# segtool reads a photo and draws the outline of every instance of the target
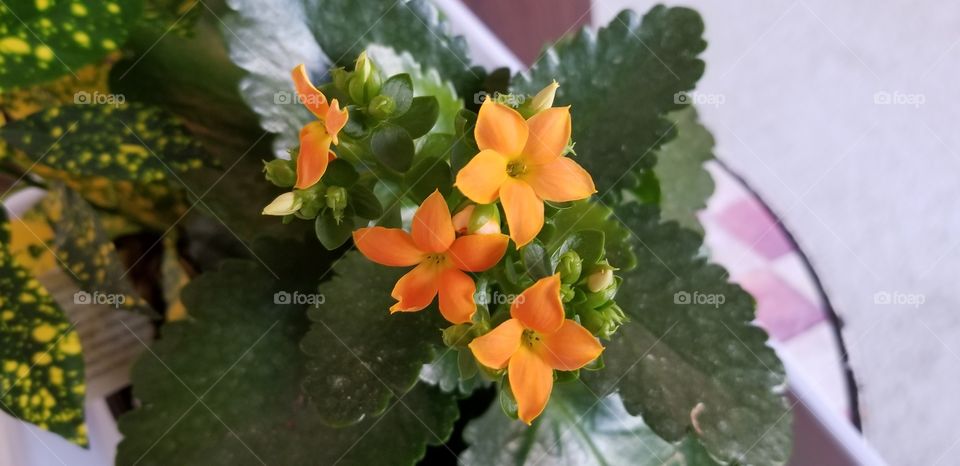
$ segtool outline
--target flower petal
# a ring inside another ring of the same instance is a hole
[[[410,266],[421,262],[424,254],[415,244],[411,236],[406,232],[400,229],[379,227],[371,227],[369,228],[361,228],[353,232],[353,239],[356,246],[362,254],[370,260],[379,264],[389,266]]]
[[[521,344],[510,359],[508,367],[508,374],[511,389],[518,406],[518,417],[529,426],[535,418],[541,414],[549,399],[553,384],[553,369],[527,346]]]
[[[571,135],[571,120],[569,107],[556,107],[547,109],[536,114],[527,121],[530,133],[522,153],[524,157],[529,163],[536,164],[549,163],[562,155]]]
[[[471,272],[482,272],[496,265],[504,255],[510,238],[502,234],[474,234],[462,236],[456,239],[447,252],[447,256],[458,269]]]
[[[300,132],[300,148],[297,160],[297,180],[294,188],[303,189],[311,187],[319,181],[325,172],[330,159],[329,155],[332,138],[327,132],[322,122],[315,121],[305,125]]]
[[[528,137],[528,124],[518,112],[507,106],[496,102],[492,99],[486,99],[480,108],[474,134],[480,151],[490,149],[507,156],[520,155],[527,141]]]
[[[291,75],[295,88],[300,100],[308,110],[321,120],[327,117],[329,106],[325,95],[320,91],[311,83],[304,64],[300,64],[292,70]]]
[[[573,320],[567,319],[556,332],[549,334],[541,334],[539,343],[534,345],[534,351],[549,365],[554,369],[568,371],[579,369],[598,357],[603,350],[597,338],[592,335],[589,331]]]
[[[391,293],[392,297],[399,301],[390,308],[390,312],[412,312],[421,310],[431,304],[438,291],[439,275],[444,269],[431,263],[422,263],[399,279]]]
[[[527,328],[535,331],[540,334],[548,334],[556,332],[562,325],[564,320],[564,311],[560,295],[560,288],[561,284],[559,273],[541,279],[525,290],[516,298],[511,306],[511,316],[521,322]]]
[[[454,324],[469,323],[476,309],[474,298],[476,286],[472,278],[465,273],[453,267],[448,267],[440,274],[439,291],[439,308],[441,313],[446,320]]]
[[[446,201],[440,191],[436,190],[420,205],[414,216],[412,223],[412,235],[415,243],[422,251],[430,253],[437,253],[446,251],[454,241],[455,231]]]
[[[524,181],[508,178],[501,187],[500,192],[501,202],[505,212],[510,235],[519,248],[525,245],[534,239],[540,231],[544,222],[544,207],[543,202],[536,194],[533,188]]]
[[[481,364],[492,369],[501,369],[506,366],[510,358],[517,350],[520,345],[523,328],[521,323],[515,319],[509,319],[487,333],[475,339],[468,345],[477,361]]]
[[[545,200],[557,202],[563,202],[584,199],[597,192],[591,176],[584,168],[568,157],[561,157],[545,165],[531,166],[523,179],[532,186],[538,197]]]
[[[506,168],[508,161],[504,156],[494,150],[484,150],[473,157],[457,174],[455,185],[464,195],[473,201],[482,204],[488,204],[494,202],[498,197],[500,187],[507,178]]]
[[[466,234],[468,230],[470,219],[475,209],[475,205],[472,204],[465,207],[455,214],[453,215],[452,220],[455,230],[457,234]]]
[[[333,99],[324,119],[326,130],[332,137],[333,144],[339,144],[338,134],[346,124],[349,117],[347,109],[341,109],[337,99]]]

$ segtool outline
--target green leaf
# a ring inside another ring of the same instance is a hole
[[[88,441],[83,415],[83,404],[85,392],[84,377],[84,364],[78,334],[44,287],[24,268],[15,262],[9,250],[10,232],[5,210],[0,207],[0,409],[19,419],[57,434],[78,445],[86,446]]]
[[[697,212],[705,208],[707,201],[714,189],[714,182],[709,172],[704,168],[704,163],[713,159],[714,140],[711,134],[698,120],[696,109],[692,106],[669,114],[668,118],[676,124],[677,134],[676,138],[662,146],[657,154],[657,162],[653,169],[659,182],[661,195],[660,204],[662,221],[675,220],[683,227],[702,233],[702,228],[696,216]]]
[[[432,362],[423,366],[419,376],[421,381],[434,385],[444,392],[460,395],[468,395],[478,388],[489,384],[477,374],[477,363],[473,360],[472,353],[467,349],[458,350],[450,349],[444,349],[441,355]],[[464,370],[472,367],[473,373],[464,374]]]
[[[135,366],[133,373],[134,396],[140,401],[140,407],[120,418],[119,427],[124,436],[117,453],[117,465],[255,465],[268,464],[411,465],[424,455],[426,444],[440,444],[449,436],[458,412],[453,398],[423,386],[412,388],[380,418],[370,418],[348,428],[330,428],[321,421],[311,403],[302,396],[299,385],[304,373],[304,357],[298,345],[308,326],[303,306],[290,299],[275,299],[275,292],[314,294],[316,281],[325,269],[315,266],[322,257],[302,243],[284,245],[276,241],[267,248],[257,246],[258,256],[269,262],[270,271],[255,261],[226,261],[220,270],[202,275],[184,289],[183,299],[191,319],[163,326],[163,335]]]
[[[554,271],[554,265],[551,261],[551,256],[540,240],[535,240],[521,248],[521,253],[524,270],[525,275],[534,281],[552,275]]]
[[[356,184],[348,189],[348,201],[349,205],[353,210],[354,214],[361,218],[365,219],[374,220],[380,218],[383,214],[383,208],[373,191],[363,186]]]
[[[409,52],[398,53],[392,48],[378,44],[370,44],[367,50],[369,56],[384,75],[389,76],[402,73],[409,74],[413,80],[414,96],[432,96],[437,99],[438,107],[438,117],[432,129],[435,133],[453,134],[455,130],[453,125],[456,115],[463,107],[463,101],[458,95],[456,90],[449,80],[443,79],[435,69],[423,66],[415,60]]]
[[[416,139],[424,135],[433,128],[437,120],[439,113],[439,107],[438,100],[432,96],[423,96],[413,98],[408,111],[392,121],[407,130],[412,139]]]
[[[391,77],[384,82],[381,89],[381,94],[392,98],[396,106],[395,111],[395,115],[403,115],[411,108],[413,96],[413,83],[411,77],[406,74],[400,74]]]
[[[629,415],[616,396],[599,399],[581,383],[575,381],[556,385],[545,410],[530,427],[504,415],[498,406],[491,406],[484,415],[468,424],[464,436],[470,446],[462,455],[461,462],[464,466],[532,465],[547,464],[554,466],[596,466],[629,465],[633,466],[690,465],[704,466],[718,464],[706,457],[693,459],[681,453],[681,449],[696,447],[695,440],[686,442],[679,447],[661,439],[646,426],[641,418]]]
[[[164,180],[176,180],[176,175],[208,165],[200,147],[185,131],[176,119],[159,109],[138,104],[118,105],[76,105],[51,108],[0,128],[0,134],[11,146],[24,152],[33,161],[55,170],[68,173],[73,177],[103,177],[115,181],[129,181],[148,183]]]
[[[67,73],[74,73],[75,69],[98,60],[124,44],[128,30],[140,16],[143,6],[141,1],[99,1],[11,0],[0,5],[0,89],[39,83],[51,80]]]
[[[595,34],[584,32],[553,46],[530,72],[529,77],[517,76],[513,92],[533,95],[555,79],[560,83],[555,105],[572,105],[574,110],[573,138],[578,152],[585,155],[575,159],[590,172],[601,195],[619,196],[621,189],[636,187],[636,171],[653,167],[656,158],[653,151],[677,134],[666,114],[683,106],[675,101],[675,94],[691,90],[704,71],[704,63],[696,57],[707,45],[702,38],[703,22],[695,11],[684,8],[668,8],[661,5],[653,8],[640,20],[632,11],[623,12]]]
[[[389,124],[380,127],[374,133],[371,139],[371,148],[375,157],[384,165],[391,169],[402,173],[410,169],[413,159],[415,151],[415,147],[411,138],[403,128]]]
[[[352,232],[358,226],[352,214],[352,210],[349,208],[344,211],[343,216],[338,222],[330,209],[325,209],[316,217],[315,224],[315,231],[318,239],[323,246],[329,250],[335,249],[346,243],[351,237]]]
[[[81,293],[85,293],[89,304],[97,295],[106,296],[116,308],[140,313],[156,319],[158,315],[143,298],[141,298],[130,281],[126,279],[126,268],[119,257],[112,241],[105,231],[96,212],[78,193],[63,186],[59,186],[44,200],[43,209],[55,234],[53,248],[59,263],[76,283]]]
[[[721,267],[708,263],[701,253],[702,240],[698,234],[681,228],[674,222],[661,224],[655,207],[630,204],[618,210],[619,218],[626,222],[635,235],[638,266],[631,271],[620,271],[623,281],[616,299],[630,319],[609,342],[604,353],[606,369],[584,376],[599,394],[619,391],[629,412],[641,415],[653,430],[668,441],[678,441],[689,432],[694,432],[711,453],[720,459],[748,464],[783,464],[789,457],[791,438],[791,416],[784,397],[785,377],[783,366],[772,349],[766,345],[767,334],[751,322],[755,319],[755,301],[742,288],[727,281],[728,273]]]
[[[389,292],[406,270],[377,265],[356,252],[349,252],[334,267],[335,278],[319,286],[325,301],[321,306],[310,309],[309,316],[313,323],[301,346],[309,358],[304,390],[324,420],[333,425],[352,424],[379,414],[388,408],[391,399],[408,391],[416,382],[422,366],[435,358],[435,348],[441,344],[441,328],[445,327],[435,305],[415,313],[390,313],[389,308],[394,302]]]
[[[329,163],[327,170],[323,176],[323,180],[324,184],[331,186],[350,187],[357,181],[359,175],[351,163],[343,159],[335,159]]]
[[[431,194],[437,189],[445,196],[449,194],[452,189],[453,177],[450,168],[445,159],[437,158],[423,158],[412,167],[404,176],[404,181],[409,190],[409,195],[417,204],[421,203]]]
[[[558,251],[568,235],[583,231],[601,231],[604,236],[604,244],[606,251],[606,257],[612,266],[627,270],[636,266],[637,260],[634,251],[633,239],[630,230],[620,223],[611,209],[601,203],[584,201],[574,203],[570,208],[560,210],[549,220],[554,229],[553,234],[549,236],[546,246],[549,251]]]
[[[576,252],[585,265],[590,265],[597,264],[603,257],[605,250],[605,239],[603,231],[593,230],[582,230],[574,233],[567,237],[559,247],[551,252],[551,256],[553,264],[558,264],[562,255],[571,250]]]

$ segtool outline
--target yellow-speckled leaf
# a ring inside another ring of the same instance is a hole
[[[23,86],[48,81],[63,75],[76,73],[76,69],[93,62],[118,49],[126,40],[128,30],[142,14],[142,0],[7,0],[0,3],[0,89]]]
[[[88,294],[88,302],[109,304],[121,309],[139,312],[152,317],[155,313],[146,301],[138,295],[133,286],[125,276],[126,269],[120,261],[113,243],[103,229],[93,208],[76,192],[62,186],[55,189],[45,200],[43,205],[55,233],[54,248],[59,262],[79,286],[81,292]]]
[[[35,424],[82,446],[87,446],[86,428],[83,419],[84,367],[78,334],[46,290],[21,266],[15,262],[8,248],[11,235],[5,212],[0,208],[0,409],[21,420]]]
[[[190,274],[187,268],[181,260],[176,245],[176,240],[171,234],[163,238],[164,251],[161,266],[161,278],[164,297],[167,307],[165,314],[167,322],[182,320],[187,317],[187,311],[181,299],[181,291],[190,281]]]

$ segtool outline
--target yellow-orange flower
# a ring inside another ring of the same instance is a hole
[[[305,65],[301,64],[294,68],[291,74],[299,100],[315,115],[318,120],[308,123],[300,130],[300,149],[297,161],[297,178],[295,187],[299,189],[305,189],[317,183],[325,172],[329,162],[334,157],[329,146],[339,143],[338,134],[348,121],[348,113],[346,109],[341,109],[338,100],[334,99],[329,104],[325,95],[310,82]]]
[[[435,191],[423,203],[414,215],[411,233],[395,228],[374,227],[357,229],[352,236],[358,249],[369,259],[382,265],[403,267],[417,265],[414,269],[403,276],[396,284],[391,294],[398,302],[390,308],[391,313],[419,311],[431,304],[439,293],[439,310],[446,320],[456,324],[470,322],[476,308],[474,297],[476,286],[472,278],[465,272],[478,272],[486,270],[497,264],[505,253],[509,240],[505,234],[474,234],[457,237],[446,202],[439,191]]]
[[[544,201],[562,202],[583,199],[596,192],[592,178],[581,166],[563,154],[571,134],[571,119],[568,107],[554,107],[539,112],[527,120],[510,107],[487,99],[481,107],[476,125],[475,136],[480,152],[457,174],[456,185],[465,196],[480,204],[488,204],[500,199],[506,215],[511,236],[519,248],[533,240],[541,229],[544,221]]]
[[[556,274],[538,281],[516,298],[511,307],[511,318],[486,334],[473,340],[468,346],[481,364],[493,369],[507,368],[510,387],[518,405],[518,417],[528,425],[543,411],[551,394],[553,383],[553,370],[571,371],[581,368],[598,357],[603,349],[598,340],[587,330],[575,321],[564,318],[564,312],[560,296],[560,275]]]

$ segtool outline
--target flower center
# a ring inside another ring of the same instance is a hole
[[[516,178],[522,175],[526,172],[527,168],[525,164],[522,160],[518,159],[517,160],[513,160],[508,163],[506,168],[508,176]]]
[[[532,330],[527,329],[523,331],[521,338],[522,343],[528,347],[532,347],[536,343],[540,343],[541,337],[537,333]]]
[[[441,265],[445,263],[446,259],[445,254],[439,253],[432,254],[425,255],[424,262],[434,265]]]

